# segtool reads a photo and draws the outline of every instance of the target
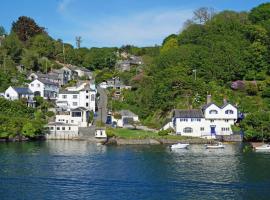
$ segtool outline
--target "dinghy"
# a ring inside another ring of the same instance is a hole
[[[171,145],[171,149],[186,149],[189,145],[190,144],[186,144],[179,143]]]
[[[256,147],[255,148],[256,151],[270,151],[270,144],[263,144],[263,145]]]
[[[226,147],[220,142],[216,143],[218,144],[212,145],[206,145],[206,148],[209,149],[222,149]]]

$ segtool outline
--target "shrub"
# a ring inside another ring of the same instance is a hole
[[[52,117],[56,114],[54,112],[50,111],[49,110],[46,114],[47,117]]]

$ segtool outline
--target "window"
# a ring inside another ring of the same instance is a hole
[[[65,127],[62,127],[62,130],[65,130]]]
[[[189,120],[185,118],[180,118],[180,122],[187,122]]]
[[[183,129],[183,132],[186,133],[192,133],[193,131],[193,129],[191,127],[187,127]]]
[[[73,95],[73,99],[77,99],[79,97],[77,95]]]
[[[5,96],[10,97],[10,95],[8,94]]]
[[[90,91],[86,90],[86,94],[87,93]]]
[[[71,120],[71,123],[74,123],[74,120]]]
[[[62,98],[65,99],[67,98],[67,95],[62,95]]]
[[[211,110],[210,109],[209,114],[218,114],[218,111],[216,110]]]
[[[95,95],[93,93],[91,96],[91,101],[94,101],[95,99]]]
[[[72,112],[72,117],[81,117],[81,112]]]
[[[204,127],[202,127],[201,126],[200,131],[204,131]]]
[[[86,103],[86,107],[90,106],[89,105],[89,103]]]
[[[79,104],[77,102],[73,102],[72,104],[73,106],[77,106]]]
[[[89,97],[90,96],[86,95],[86,99],[89,99]]]
[[[57,127],[57,130],[60,130],[60,127]]]
[[[40,87],[40,84],[38,82],[37,87]]]
[[[69,127],[69,130],[71,130],[71,127]]]
[[[211,123],[214,123],[214,120],[210,120]]]
[[[31,87],[34,87],[34,84],[31,84]]]
[[[227,120],[226,118],[225,122],[229,122],[228,118]]]
[[[54,127],[50,127],[50,130],[54,130]]]
[[[226,127],[221,128],[222,131],[230,131],[230,128]]]
[[[225,114],[234,114],[234,111],[232,110],[227,110],[226,109]]]

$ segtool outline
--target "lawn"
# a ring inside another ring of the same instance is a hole
[[[172,135],[163,136],[159,136],[158,133],[147,131],[141,130],[125,129],[118,128],[114,129],[107,129],[107,132],[111,132],[109,133],[112,134],[117,137],[125,139],[144,139],[148,138],[157,139],[170,139],[174,140],[187,139],[187,137]]]

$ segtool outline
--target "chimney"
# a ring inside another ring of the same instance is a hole
[[[208,94],[207,97],[207,104],[208,104],[212,103],[212,99],[211,94]]]
[[[227,100],[227,98],[225,98],[224,97],[223,102],[224,105],[228,103]]]

